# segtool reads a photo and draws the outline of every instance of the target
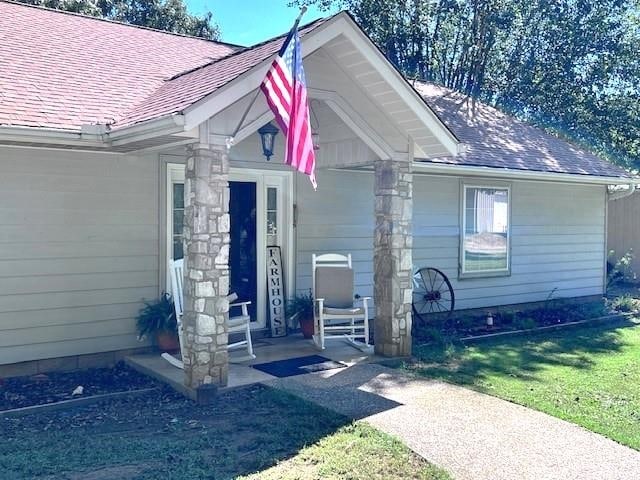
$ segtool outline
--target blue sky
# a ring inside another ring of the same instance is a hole
[[[215,19],[222,31],[222,41],[243,45],[251,45],[286,32],[290,29],[299,12],[298,8],[286,6],[290,0],[186,0],[190,12],[200,14],[208,10],[213,12]],[[310,7],[300,23],[307,23],[319,17],[326,16],[334,12],[322,12],[314,7]]]

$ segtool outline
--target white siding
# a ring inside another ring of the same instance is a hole
[[[538,182],[512,182],[512,263],[510,276],[458,280],[460,216],[460,178],[414,175],[414,248],[413,257],[415,266],[432,266],[443,270],[451,280],[456,294],[456,308],[463,309],[545,300],[554,288],[553,298],[595,295],[603,292],[603,278],[605,227],[605,187]],[[351,252],[355,260],[357,291],[362,295],[372,295],[373,267],[372,263],[373,199],[372,174],[330,171],[323,171],[319,177],[319,188],[316,194],[305,185],[305,179],[298,180],[297,277],[297,290],[308,289],[311,285],[310,257],[313,252]]]
[[[142,298],[150,299],[158,295],[158,156],[139,157],[56,150],[0,148],[0,364],[138,347],[134,317],[140,307]]]
[[[367,173],[320,170],[318,174],[318,191],[314,192],[307,178],[297,174],[297,207],[298,219],[296,233],[297,246],[296,253],[296,290],[301,291],[310,289],[312,285],[311,268],[311,257],[313,253],[351,253],[354,261],[356,292],[363,296],[373,296],[373,232],[374,224],[373,207],[373,174]]]

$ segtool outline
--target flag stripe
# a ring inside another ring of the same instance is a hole
[[[270,80],[266,79],[262,86],[263,92],[265,92],[268,101],[272,110],[278,110],[278,116],[282,119],[282,123],[286,125],[287,129],[290,122],[288,107],[281,99],[281,96]],[[272,100],[276,98],[276,101]]]

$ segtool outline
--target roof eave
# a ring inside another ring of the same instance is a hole
[[[83,132],[79,130],[44,127],[17,126],[11,125],[0,125],[0,145],[4,142],[14,142],[36,144],[49,144],[94,147],[104,147],[106,146],[101,135]]]
[[[105,136],[111,145],[116,146],[157,136],[173,134],[185,131],[185,116],[181,113],[172,113],[163,116],[137,123],[121,127],[118,127],[108,132]]]
[[[438,164],[426,161],[416,160],[413,165],[416,172],[428,173],[436,175],[450,175],[499,178],[521,180],[556,182],[601,185],[640,185],[640,177],[607,176],[599,175],[564,173],[545,171],[522,170],[503,168],[476,166],[456,165]]]

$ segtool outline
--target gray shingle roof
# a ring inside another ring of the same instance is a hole
[[[419,159],[424,162],[464,166],[478,166],[504,169],[613,177],[632,177],[628,172],[569,142],[549,134],[542,130],[520,121],[482,102],[474,100],[452,90],[429,83],[416,82],[414,86],[419,91],[445,124],[451,129],[464,145],[466,151],[456,157],[446,157],[431,159]]]

